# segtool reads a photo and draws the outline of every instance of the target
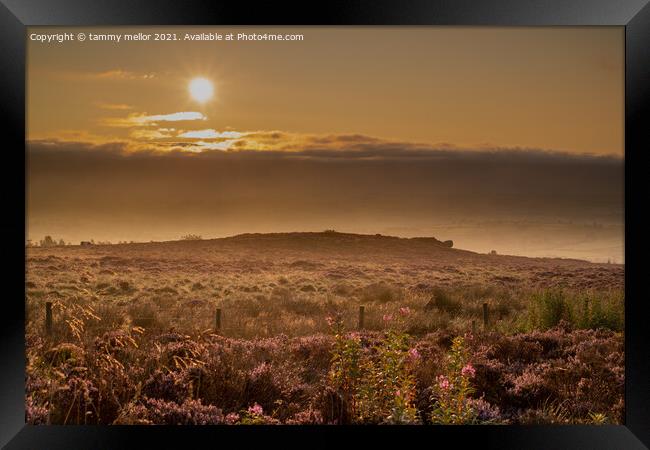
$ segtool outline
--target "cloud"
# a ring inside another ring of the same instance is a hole
[[[198,141],[193,145],[186,148],[189,151],[197,152],[201,153],[207,150],[218,150],[222,151],[229,150],[232,145],[237,141],[233,139],[227,139],[220,141],[214,142]]]
[[[171,238],[185,233],[188,225],[208,236],[255,232],[335,229],[371,233],[385,233],[387,229],[414,229],[418,235],[434,235],[466,244],[471,249],[518,249],[529,256],[534,249],[575,249],[571,255],[588,245],[595,256],[609,258],[611,254],[593,250],[612,245],[622,248],[624,215],[624,160],[620,157],[572,154],[538,149],[477,147],[460,148],[396,142],[360,135],[309,136],[278,131],[237,132],[243,137],[229,139],[217,131],[214,138],[180,138],[189,131],[163,127],[136,127],[130,131],[140,139],[99,143],[53,140],[31,140],[27,142],[28,228],[36,236],[55,233],[51,228],[57,226],[81,240],[104,233],[104,239],[114,239],[120,235],[147,241],[154,232]],[[447,224],[444,233],[438,225]]]
[[[213,129],[205,129],[203,130],[199,130],[187,131],[182,133],[177,136],[181,138],[204,139],[208,139],[212,138],[217,139],[236,139],[241,137],[246,134],[234,131],[230,131],[218,132]]]
[[[319,135],[277,131],[246,131],[238,132],[239,138],[234,133],[228,149],[232,151],[247,151],[294,154],[292,157],[330,159],[390,159],[411,158],[430,159],[445,158],[449,155],[456,157],[467,157],[475,153],[496,153],[495,158],[506,159],[525,152],[530,157],[545,159],[547,154],[562,154],[569,157],[572,153],[553,150],[519,147],[504,148],[486,145],[471,147],[461,147],[445,142],[434,144],[385,139],[361,134]],[[605,156],[604,158],[621,159],[615,156]],[[588,158],[596,155],[580,154]]]
[[[598,164],[620,163],[624,159],[613,155],[580,154],[543,149],[519,147],[493,147],[485,145],[473,147],[460,147],[447,143],[431,144],[390,140],[359,134],[325,135],[315,135],[277,131],[217,131],[213,129],[189,130],[166,128],[150,129],[160,122],[174,122],[207,120],[200,112],[181,112],[163,115],[130,115],[125,118],[111,119],[106,125],[132,128],[129,141],[120,143],[124,153],[162,153],[175,152],[208,153],[214,151],[245,154],[252,158],[332,160],[406,161],[425,160],[444,162],[460,160],[468,161],[485,159],[502,164],[510,164],[521,159],[542,164],[547,162],[561,160],[563,164],[580,164],[585,161]],[[83,142],[101,143],[101,139],[93,138]],[[70,141],[83,140],[68,136]]]
[[[147,123],[151,122],[153,123],[161,121],[179,121],[202,120],[206,120],[206,117],[202,113],[198,112],[177,112],[175,113],[159,115],[149,115],[151,116],[143,115],[134,117],[133,120],[137,123]]]
[[[356,225],[371,229],[377,225],[421,228],[440,222],[492,220],[529,220],[552,223],[558,220],[591,223],[596,221],[623,222],[624,163],[622,159],[522,149],[458,150],[429,148],[397,149],[380,145],[353,151],[335,149],[292,151],[231,150],[229,141],[173,141],[156,143],[140,142],[138,151],[132,151],[133,142],[115,142],[98,145],[80,142],[28,141],[28,203],[30,221],[44,223],[47,217],[73,224],[81,220],[96,223],[121,217],[125,227],[133,225],[136,217],[144,233],[155,225],[189,221],[222,230],[251,231],[246,227],[263,226],[269,229],[303,230],[310,226],[323,228]],[[483,236],[488,246],[491,238],[487,231]]]
[[[88,81],[148,81],[156,78],[157,74],[153,72],[143,72],[131,71],[120,69],[109,69],[102,71],[94,71],[90,72],[86,71],[81,71],[65,70],[58,72],[58,76],[66,79]]]
[[[91,77],[99,79],[122,80],[146,80],[153,79],[156,75],[153,73],[140,73],[131,71],[127,71],[120,69],[109,70],[90,74]]]
[[[372,157],[379,149],[406,151],[419,150],[428,151],[432,149],[441,150],[452,150],[460,148],[447,143],[442,143],[433,145],[425,143],[410,142],[391,140],[360,134],[339,134],[321,135],[301,133],[294,133],[276,130],[269,131],[259,130],[255,131],[226,132],[222,133],[217,137],[223,138],[228,137],[233,139],[228,149],[235,150],[249,150],[260,151],[297,152],[304,155],[308,152],[315,156],[321,155],[335,157],[344,156],[337,153],[344,150],[348,156],[355,152],[358,157]]]
[[[165,139],[170,138],[174,136],[173,129],[160,128],[154,130],[145,128],[145,129],[137,128],[132,130],[129,134],[130,137],[134,139],[154,140],[157,139]]]
[[[131,131],[139,137],[145,138],[158,136],[169,140],[162,142],[149,142],[133,145],[128,141],[119,141],[100,143],[88,141],[72,141],[45,139],[29,140],[27,144],[30,152],[38,153],[75,151],[83,149],[83,154],[96,152],[100,154],[108,151],[117,154],[136,158],[138,154],[149,155],[157,154],[162,146],[166,151],[156,157],[163,158],[167,152],[174,158],[181,158],[183,149],[191,149],[196,152],[196,147],[202,147],[207,150],[200,156],[205,159],[224,158],[243,160],[311,160],[315,161],[368,162],[408,163],[423,161],[440,167],[454,164],[481,167],[491,166],[506,169],[518,166],[535,166],[536,170],[546,169],[550,166],[574,167],[578,166],[623,168],[624,159],[610,155],[578,154],[554,151],[544,149],[512,147],[508,148],[494,147],[490,148],[482,147],[473,148],[424,146],[420,144],[399,143],[376,140],[375,144],[365,143],[361,146],[352,149],[344,147],[322,148],[308,146],[301,150],[287,151],[283,149],[260,149],[244,147],[240,144],[254,134],[239,133],[244,135],[245,139],[227,139],[223,137],[214,140],[193,140],[183,141],[178,138],[188,132],[178,131],[174,128],[159,128],[155,130],[147,129],[138,129]],[[211,152],[215,149],[222,150],[227,146],[231,149],[227,152]],[[227,136],[229,132],[222,132],[219,136]]]
[[[124,118],[105,118],[102,120],[102,124],[113,127],[129,127],[156,126],[158,122],[172,122],[183,121],[206,120],[206,116],[199,112],[175,112],[175,113],[155,115],[137,114],[131,114]]]

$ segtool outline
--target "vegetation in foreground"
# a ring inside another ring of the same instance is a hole
[[[284,336],[252,340],[234,339],[214,335],[188,336],[172,332],[150,337],[137,330],[108,332],[92,341],[51,345],[41,337],[29,336],[27,382],[27,416],[29,423],[80,424],[220,424],[224,423],[307,424],[345,424],[356,423],[399,424],[440,424],[621,423],[623,411],[623,339],[620,333],[604,330],[568,330],[561,325],[550,330],[509,336],[496,333],[456,336],[440,331],[415,340],[401,331],[341,333],[292,338]]]
[[[27,272],[27,420],[33,424],[446,424],[621,423],[624,387],[622,271],[619,266],[523,259],[486,255],[476,257],[448,249],[428,257],[405,258],[394,250],[382,257],[368,258],[368,251],[337,255],[335,264],[324,249],[304,251],[275,250],[272,264],[250,259],[237,248],[205,255],[205,247],[173,253],[155,246],[125,247],[115,254],[117,245],[106,249],[54,248],[29,250]],[[48,336],[44,331],[44,303],[53,302],[54,329]],[[214,308],[222,308],[224,325],[219,334],[214,331]],[[364,330],[357,330],[357,306],[366,305]],[[553,272],[552,281],[528,282],[534,273]],[[484,331],[482,321],[482,303],[489,304],[489,325]]]

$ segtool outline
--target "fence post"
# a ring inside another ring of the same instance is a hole
[[[359,331],[360,330],[364,328],[365,308],[364,306],[359,306],[358,326]]]
[[[483,315],[484,329],[487,329],[488,325],[488,305],[487,303],[483,303]]]
[[[221,330],[221,308],[217,308],[216,310],[215,321],[215,330],[217,334],[220,334]]]
[[[476,335],[476,321],[474,320],[472,320],[471,325],[472,334],[473,336]]]
[[[46,335],[50,336],[52,333],[52,302],[48,301],[45,306],[46,306],[45,317],[45,329]]]

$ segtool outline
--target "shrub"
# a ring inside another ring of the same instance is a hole
[[[598,293],[588,292],[576,294],[571,292],[555,289],[553,290],[546,290],[533,294],[529,311],[529,328],[547,330],[556,326],[563,320],[573,328],[590,329],[604,328],[615,331],[623,331],[624,325],[624,296],[619,292],[602,292]]]
[[[128,311],[131,318],[131,323],[135,326],[142,327],[146,329],[162,327],[161,326],[158,309],[151,302],[147,302],[143,303],[135,303],[129,306]]]
[[[272,417],[264,414],[263,408],[259,404],[255,403],[255,404],[247,409],[242,411],[240,416],[239,422],[233,422],[243,425],[268,425],[279,424],[280,422]],[[235,417],[232,415],[231,419]]]
[[[168,402],[163,400],[146,398],[141,402],[128,404],[124,409],[114,423],[123,425],[134,424],[179,425],[212,425],[224,423],[224,419],[220,409],[211,405],[203,405],[200,400],[186,400],[180,404],[173,402]]]
[[[484,424],[497,423],[503,423],[504,421],[498,406],[491,405],[490,403],[481,398],[476,399],[470,397],[467,401],[468,407],[475,412],[476,418],[479,422]]]
[[[26,423],[33,425],[44,425],[48,423],[49,409],[45,406],[36,404],[31,394],[26,397],[25,411],[26,415]]]
[[[416,395],[415,388],[416,384],[412,369],[419,358],[419,353],[414,349],[409,350],[410,336],[400,329],[391,328],[377,341],[370,351],[363,351],[360,337],[356,335],[345,335],[341,319],[330,320],[335,334],[335,342],[332,354],[332,367],[330,372],[329,385],[339,398],[340,410],[340,421],[348,420],[359,423],[385,423],[398,424],[417,423],[417,412],[414,405]],[[405,316],[411,311],[402,307],[401,314]],[[392,324],[398,327],[403,324],[401,320],[397,320]]]
[[[372,354],[372,358],[365,358],[362,367],[362,376],[359,388],[358,417],[361,422],[400,424],[412,424],[417,423],[417,412],[414,405],[416,394],[415,390],[416,384],[412,369],[417,362],[420,356],[416,349],[409,349],[410,336],[400,329],[401,320],[396,318],[396,321],[374,348]],[[407,308],[402,308],[402,315],[406,316],[409,312]]]
[[[624,411],[624,359],[622,334],[604,330],[574,330],[558,327],[545,331],[508,336],[485,332],[480,339],[466,338],[462,344],[450,332],[436,331],[414,342],[395,318],[385,332],[346,333],[340,325],[334,336],[319,335],[301,338],[235,339],[209,335],[187,336],[176,333],[138,335],[124,330],[114,330],[94,339],[57,343],[27,334],[26,400],[27,416],[30,423],[72,424],[169,423],[179,420],[176,414],[189,414],[188,423],[202,423],[201,415],[214,416],[213,406],[223,411],[223,423],[239,423],[259,419],[261,423],[480,423],[621,423]],[[246,413],[256,404],[262,408],[262,417],[251,417]]]
[[[578,328],[593,329],[603,328],[615,331],[624,331],[624,297],[622,293],[612,292],[606,293],[587,293],[577,298],[578,302],[582,303],[582,310],[577,322]]]
[[[604,330],[581,330],[569,332],[560,326],[546,331],[511,336],[487,335],[474,343],[473,358],[476,374],[473,384],[479,394],[484,395],[485,399],[502,411],[508,411],[514,423],[579,423],[589,423],[590,414],[603,414],[612,422],[621,422],[623,415],[624,367],[622,334]]]
[[[533,326],[544,330],[549,329],[559,324],[562,319],[569,323],[573,322],[573,317],[570,304],[565,295],[561,290],[545,290],[534,294],[532,298],[531,319]]]
[[[334,318],[328,318],[328,322],[334,334],[334,345],[331,356],[331,366],[328,378],[329,385],[340,398],[342,405],[339,420],[343,421],[347,416],[356,417],[356,397],[359,383],[361,376],[361,345],[359,337],[355,335],[351,336],[346,334],[344,328],[342,319],[339,315]]]
[[[386,303],[398,300],[403,297],[403,292],[396,287],[383,282],[376,283],[372,283],[363,288],[361,299],[367,302],[375,302]]]
[[[444,373],[438,376],[437,382],[433,387],[433,394],[432,399],[434,403],[431,421],[435,424],[467,424],[477,421],[477,414],[469,400],[469,396],[475,391],[469,380],[475,376],[476,371],[469,361],[469,352],[465,344],[464,338],[459,336],[453,339],[452,345]]]
[[[458,314],[462,310],[462,306],[460,302],[454,299],[449,292],[439,287],[434,289],[432,297],[433,304],[438,310],[446,312],[452,315]]]

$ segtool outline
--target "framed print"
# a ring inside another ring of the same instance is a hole
[[[331,447],[355,438],[372,445],[402,445],[405,439],[484,448],[646,448],[650,443],[650,360],[644,302],[643,153],[647,144],[650,8],[645,1],[599,1],[349,2],[300,5],[273,3],[10,1],[1,1],[2,112],[5,123],[4,226],[7,242],[3,338],[2,443],[7,448],[121,448],[142,445],[170,448],[186,445],[258,445],[273,441]]]

